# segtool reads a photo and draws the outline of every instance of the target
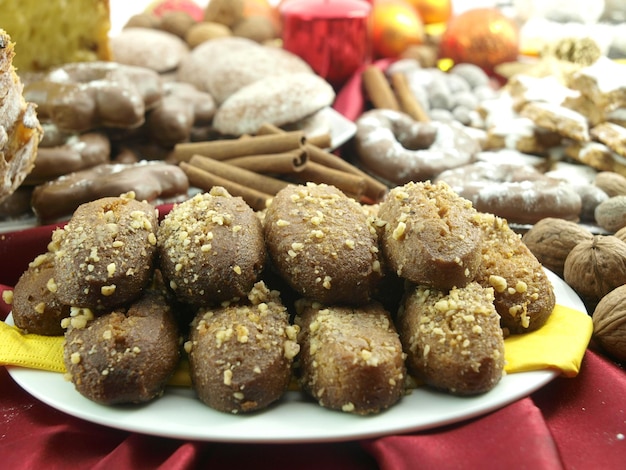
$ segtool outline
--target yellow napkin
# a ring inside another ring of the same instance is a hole
[[[552,368],[560,370],[562,374],[568,377],[576,376],[579,371],[581,362],[591,337],[593,328],[591,318],[586,313],[557,304],[547,323],[537,331],[522,335],[511,336],[505,340],[506,373],[511,373]],[[24,334],[18,329],[0,321],[0,365],[12,365],[64,373],[66,369],[63,360],[63,343],[65,339],[61,336],[49,337],[32,334]],[[189,367],[187,360],[182,360],[177,370],[170,381],[170,385],[183,386],[190,386]]]
[[[557,369],[567,377],[573,377],[578,374],[581,362],[592,335],[593,327],[591,317],[586,313],[565,306],[557,305],[544,326],[533,332],[521,335],[510,336],[505,341],[505,372],[510,373],[544,369]]]

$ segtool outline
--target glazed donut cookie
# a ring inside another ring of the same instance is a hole
[[[88,132],[83,134],[75,134],[68,138],[63,144],[50,147],[39,146],[34,168],[23,183],[29,185],[37,185],[69,173],[89,168],[101,164],[106,163],[110,160],[111,148],[109,138],[102,132]]]
[[[515,223],[530,224],[547,217],[557,217],[570,220],[578,220],[582,203],[580,196],[571,184],[546,176],[535,168],[529,165],[504,163],[496,165],[490,162],[480,161],[443,172],[436,178],[437,182],[442,181],[448,183],[456,193],[469,200],[478,211],[494,214]]]
[[[42,119],[51,121],[61,129],[67,131],[82,132],[101,127],[124,128],[135,128],[144,123],[146,111],[155,107],[161,100],[163,93],[161,78],[158,73],[150,69],[111,62],[70,63],[50,71],[42,79],[31,82],[24,88],[24,97],[38,105],[38,114]]]
[[[164,96],[160,104],[148,113],[146,119],[146,124],[150,137],[158,144],[165,147],[172,147],[176,144],[189,140],[191,135],[193,126],[201,126],[210,124],[216,111],[216,102],[209,93],[198,90],[194,85],[183,82],[165,82],[164,87]]]
[[[52,222],[68,216],[81,204],[108,196],[117,196],[133,191],[137,200],[155,202],[159,199],[172,198],[179,196],[186,197],[189,189],[189,181],[185,173],[178,166],[159,161],[149,162],[143,161],[138,163],[122,164],[101,164],[94,167],[65,175],[35,187],[32,197],[32,208],[39,220],[44,223]]]
[[[443,171],[470,163],[474,159],[474,155],[480,150],[478,142],[466,132],[461,124],[436,122],[420,123],[403,113],[387,109],[377,109],[364,112],[356,121],[357,128],[355,138],[357,156],[362,166],[373,174],[388,182],[400,185],[412,181],[422,181],[433,178]]]

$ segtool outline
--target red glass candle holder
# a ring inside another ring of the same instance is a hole
[[[283,48],[299,56],[309,64],[315,72],[337,88],[344,84],[356,70],[371,59],[370,28],[371,4],[364,0],[290,0],[283,3],[280,8],[282,23]]]

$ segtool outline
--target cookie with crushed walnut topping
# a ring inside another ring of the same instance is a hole
[[[87,309],[81,322],[80,314],[67,320],[64,348],[64,361],[69,379],[80,394],[97,403],[108,405],[148,402],[162,395],[166,385],[178,365],[180,357],[180,340],[176,317],[163,286],[155,276],[155,282],[142,293],[141,297],[126,307],[117,308],[93,319]]]
[[[53,232],[51,247],[55,251],[54,278],[58,287],[57,296],[62,303],[78,307],[84,307],[99,311],[107,310],[135,300],[150,281],[154,268],[156,252],[156,231],[158,224],[156,211],[151,204],[134,200],[134,193],[123,196],[102,198],[79,206],[66,226]]]
[[[376,231],[359,203],[331,185],[308,183],[304,185],[290,185],[278,192],[265,214],[264,225],[265,238],[272,265],[284,280],[300,295],[328,304],[341,303],[359,304],[369,301],[382,276]]]
[[[426,285],[440,289],[464,286],[473,279],[480,263],[481,231],[474,218],[476,211],[472,206],[471,202],[457,195],[446,183],[411,182],[392,189],[381,204],[378,212],[382,252],[390,267],[397,275],[414,283]]]
[[[297,315],[295,321],[300,328],[298,339],[301,349],[299,360],[299,379],[303,389],[323,407],[359,415],[376,414],[388,408],[400,400],[404,393],[406,373],[402,346],[390,314],[381,304],[373,302],[360,306],[327,306],[304,298],[296,301]]]
[[[397,327],[407,358],[406,363],[410,373],[430,386],[460,395],[471,395],[485,392],[493,388],[502,378],[504,366],[504,341],[499,318],[494,306],[493,288],[484,288],[477,283],[472,282],[462,288],[454,288],[448,292],[418,285],[408,292],[398,314]]]
[[[175,206],[161,222],[158,231],[159,264],[167,283],[181,302],[198,307],[214,305],[222,302],[245,297],[258,279],[265,265],[266,255],[261,223],[252,209],[239,197],[233,197],[223,187],[213,187],[209,193],[201,193],[186,201]]]
[[[219,411],[236,414],[261,410],[282,397],[291,381],[291,369],[293,361],[299,350],[297,339],[298,327],[289,324],[289,314],[281,299],[278,291],[268,289],[264,282],[260,280],[252,289],[247,299],[214,308],[201,308],[191,324],[190,337],[184,348],[189,353],[190,371],[195,391],[202,402]]]
[[[13,290],[12,313],[15,325],[27,333],[49,336],[63,335],[64,331],[61,325],[61,320],[69,315],[70,307],[60,302],[56,295],[57,285],[54,276],[54,253],[47,252],[36,257],[20,277]]]
[[[524,243],[519,235],[511,229],[505,219],[486,213],[478,213],[476,219],[483,233],[483,242],[481,251],[482,261],[474,280],[484,287],[492,287],[494,291],[496,309],[501,317],[501,327],[513,334],[521,334],[536,330],[546,323],[555,305],[555,296],[553,287],[542,266],[535,256]]]

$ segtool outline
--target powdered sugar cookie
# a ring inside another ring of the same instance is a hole
[[[277,76],[270,76],[246,86],[228,98],[218,109],[213,120],[213,127],[223,134],[239,136],[248,133],[255,133],[263,123],[269,123],[280,126],[300,120],[333,103],[335,96],[333,88],[319,76],[308,73],[296,73]]]

